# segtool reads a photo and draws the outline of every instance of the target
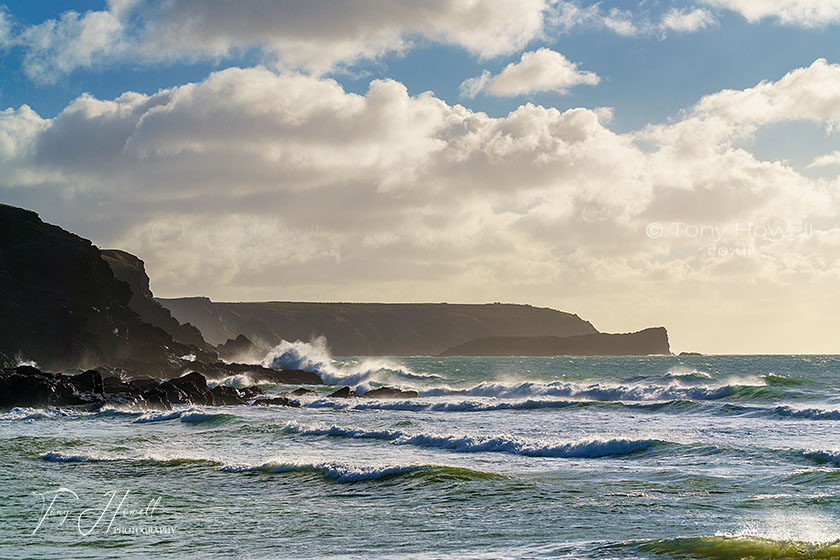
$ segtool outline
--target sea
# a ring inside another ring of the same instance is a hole
[[[317,394],[299,397],[301,408],[244,406],[208,407],[184,406],[168,412],[109,407],[92,413],[60,408],[6,410],[0,414],[0,559],[208,558],[237,559],[339,558],[380,559],[478,558],[716,559],[840,558],[840,356],[468,357],[347,358],[330,356],[326,340],[280,344],[263,361],[274,368],[300,367],[320,373],[328,385],[311,387]],[[326,398],[333,389],[347,385],[361,392],[383,385],[418,390],[419,398],[392,400]],[[253,383],[245,374],[215,382],[242,388]],[[297,387],[262,385],[269,395]]]

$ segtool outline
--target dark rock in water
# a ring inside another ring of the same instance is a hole
[[[317,394],[317,392],[312,390],[301,387],[295,390],[290,393],[292,396],[297,396],[312,395]]]
[[[82,392],[86,392],[100,395],[104,394],[103,380],[99,372],[95,370],[88,370],[80,374],[68,378],[77,391]]]
[[[226,386],[218,386],[211,389],[210,390],[212,401],[210,404],[214,406],[219,406],[244,404],[245,400],[235,388]]]
[[[216,406],[242,404],[246,404],[246,401],[235,388],[224,386],[218,386],[211,389],[207,385],[205,377],[198,372],[192,372],[184,376],[166,381],[150,388],[143,392],[142,397],[149,406],[158,407],[168,409],[177,404],[189,404],[209,406]]]
[[[704,355],[698,352],[680,352],[679,355],[681,357],[701,356],[703,356]]]
[[[216,350],[218,351],[220,357],[226,360],[237,361],[262,360],[268,352],[268,349],[257,346],[249,339],[244,335],[241,334],[234,339],[228,339],[224,344],[217,346]]]
[[[76,389],[70,381],[72,378],[53,373],[45,372],[30,366],[20,366],[13,369],[6,369],[0,372],[0,408],[57,406],[82,404],[87,402],[78,396]]]
[[[182,377],[166,381],[144,391],[143,398],[150,406],[159,406],[170,409],[173,404],[193,404],[206,405],[213,401],[204,376],[196,372],[192,372]]]
[[[251,404],[261,406],[267,406],[271,405],[293,407],[301,407],[300,403],[286,397],[278,396],[278,397],[259,399],[256,400]]]
[[[254,386],[250,386],[238,390],[244,399],[249,399],[263,394],[264,392],[260,387]]]
[[[188,364],[189,370],[198,372],[210,379],[221,379],[235,375],[247,375],[256,382],[264,382],[282,384],[293,384],[322,385],[323,381],[316,373],[300,370],[273,370],[260,365],[250,364],[216,362],[211,363],[196,361]]]
[[[328,397],[337,398],[347,398],[356,397],[359,395],[353,391],[347,386],[345,386],[328,395]]]
[[[381,387],[367,392],[361,395],[362,397],[369,398],[415,398],[419,397],[419,393],[417,391],[409,390],[402,390],[397,388],[387,387]]]
[[[418,391],[408,390],[403,390],[391,387],[381,387],[367,392],[360,395],[350,389],[350,387],[345,386],[328,395],[328,397],[341,398],[351,398],[355,397],[374,398],[415,398],[419,397]]]

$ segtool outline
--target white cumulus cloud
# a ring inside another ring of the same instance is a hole
[[[406,0],[382,3],[376,0],[354,0],[335,2],[326,0],[267,2],[260,0],[243,0],[235,4],[200,0],[111,0],[106,10],[84,12],[67,11],[57,19],[30,26],[12,26],[7,15],[0,11],[0,39],[7,45],[24,49],[24,69],[30,77],[42,82],[51,82],[72,70],[129,61],[142,63],[226,56],[258,48],[269,64],[288,69],[301,69],[320,75],[340,65],[408,49],[414,40],[419,39],[460,46],[484,58],[517,51],[542,33],[545,14],[550,9],[545,0],[437,0],[431,4],[421,0]]]
[[[835,0],[703,0],[704,4],[738,12],[750,22],[757,22],[766,18],[772,18],[783,24],[807,27],[817,27],[840,22],[840,4]]]
[[[822,155],[815,158],[808,166],[810,168],[822,167],[836,165],[840,165],[840,149],[831,153]]]
[[[716,21],[713,15],[708,11],[700,8],[680,10],[676,8],[672,8],[662,17],[661,28],[665,30],[680,32],[695,32],[713,25]]]
[[[460,87],[462,96],[473,98],[480,93],[502,97],[512,97],[525,94],[550,91],[565,93],[569,88],[579,85],[597,85],[601,80],[596,73],[579,69],[578,64],[570,61],[562,54],[546,48],[541,48],[535,51],[523,53],[519,62],[509,63],[498,75],[492,75],[488,70],[479,76],[465,80]]]

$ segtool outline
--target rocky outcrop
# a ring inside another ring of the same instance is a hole
[[[251,404],[261,406],[276,406],[297,407],[301,407],[300,403],[291,399],[287,397],[281,396],[276,397],[257,399]]]
[[[388,399],[411,398],[416,398],[420,396],[417,391],[409,390],[403,390],[391,387],[382,387],[365,392],[361,394],[357,393],[347,386],[341,388],[326,396],[329,398],[354,398],[358,397],[367,398]]]
[[[43,372],[36,368],[29,366],[20,366],[13,369],[7,369],[0,372],[0,410],[15,407],[37,407],[84,404],[86,401],[79,395],[80,391],[74,386],[69,378],[58,374]]]
[[[229,339],[223,344],[216,347],[219,357],[225,360],[236,362],[244,362],[261,360],[266,356],[268,349],[255,345],[244,335],[241,334],[234,339]]]
[[[619,334],[610,334],[602,333],[569,337],[489,337],[471,341],[445,350],[440,356],[556,356],[560,355],[579,356],[591,356],[600,355],[609,356],[670,354],[670,349],[667,332],[664,327],[655,327],[633,333]]]
[[[140,258],[121,250],[111,249],[101,250],[103,259],[107,262],[117,279],[128,284],[131,290],[132,295],[129,301],[129,307],[139,315],[142,320],[165,331],[177,341],[187,345],[191,345],[206,352],[210,348],[198,329],[189,323],[181,324],[173,317],[169,311],[153,299],[153,295],[150,289],[150,280],[145,270],[145,264]]]
[[[45,372],[30,365],[0,370],[0,410],[15,407],[83,406],[92,411],[106,404],[128,405],[138,408],[170,409],[175,405],[190,405],[213,406],[248,404],[249,400],[262,394],[262,390],[257,387],[250,387],[243,391],[223,385],[209,387],[204,376],[196,372],[162,382],[148,378],[126,380],[113,376],[102,377],[98,371],[90,370],[74,375],[67,375]]]
[[[102,259],[100,250],[89,241],[40,220],[37,213],[0,204],[0,354],[33,360],[47,369],[62,370],[72,367],[92,367],[100,365],[132,364],[160,371],[170,366],[176,357],[191,352],[190,347],[174,340],[167,332],[143,321],[129,305],[132,295],[128,285],[118,280],[107,263]]]
[[[359,395],[354,391],[352,391],[350,387],[346,386],[341,388],[326,396],[329,398],[347,398],[356,397]]]
[[[524,305],[500,304],[471,305],[461,304],[300,303],[290,302],[240,303],[215,303],[206,298],[183,298],[179,299],[157,299],[180,321],[196,325],[211,344],[221,344],[242,334],[259,345],[272,347],[284,340],[309,340],[314,336],[326,336],[335,355],[436,355],[452,345],[487,336],[568,336],[598,333],[593,326],[576,315],[555,310]]]
[[[391,399],[396,398],[415,398],[419,397],[419,392],[412,390],[402,390],[397,388],[387,387],[383,387],[371,390],[364,393],[361,396],[365,398]]]

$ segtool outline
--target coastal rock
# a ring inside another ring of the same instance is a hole
[[[210,406],[215,406],[241,404],[246,404],[246,400],[234,388],[221,385],[213,388],[208,387],[204,376],[196,372],[192,372],[179,378],[171,379],[148,389],[142,395],[143,400],[150,406],[168,409],[177,404],[188,404]]]
[[[397,388],[387,387],[381,387],[369,391],[361,395],[361,397],[368,398],[377,398],[381,399],[396,398],[419,398],[419,392],[412,390],[402,390]]]
[[[317,394],[317,392],[312,390],[301,387],[295,390],[290,393],[292,396],[298,396],[313,395]]]
[[[177,341],[183,344],[196,347],[200,352],[206,352],[210,350],[209,346],[196,327],[188,323],[182,324],[172,317],[170,311],[154,300],[150,287],[150,280],[146,272],[144,262],[136,256],[121,250],[113,249],[106,249],[101,251],[102,257],[110,267],[117,279],[129,285],[132,295],[128,306],[139,315],[142,320],[165,331]]]
[[[261,406],[268,406],[272,405],[276,406],[299,407],[301,406],[299,402],[293,400],[286,397],[280,396],[276,396],[278,397],[258,399],[251,404]]]
[[[114,376],[110,376],[103,379],[103,393],[107,395],[124,394],[134,396],[138,396],[143,392],[143,388],[139,387],[132,383],[123,381],[121,378]]]
[[[99,372],[95,370],[88,370],[80,374],[70,377],[69,380],[78,392],[86,392],[100,395],[104,394],[103,380]]]
[[[218,351],[220,357],[226,360],[235,361],[253,361],[262,360],[265,356],[268,350],[253,344],[251,340],[244,335],[240,334],[234,339],[228,339],[224,344],[217,346],[216,350]]]
[[[82,404],[88,402],[78,396],[77,390],[70,381],[71,378],[48,372],[44,372],[32,366],[19,366],[13,369],[6,369],[0,372],[0,408],[25,407],[38,407]]]
[[[161,368],[173,357],[191,353],[190,347],[174,340],[167,332],[143,321],[130,306],[131,290],[127,284],[117,279],[98,248],[89,241],[43,221],[33,212],[0,203],[0,345],[0,353],[35,361],[50,370],[85,367],[89,364],[121,365],[126,360],[138,362],[151,371]]]
[[[356,397],[359,395],[353,391],[347,386],[345,386],[328,395],[329,398],[347,398]]]

